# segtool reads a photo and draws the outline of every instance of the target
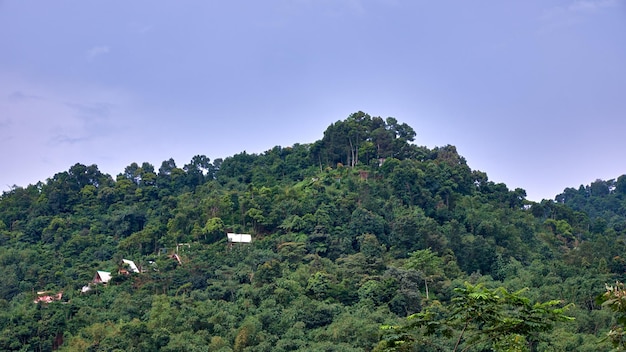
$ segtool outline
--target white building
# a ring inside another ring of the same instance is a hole
[[[253,237],[249,234],[245,234],[227,233],[228,241],[230,243],[250,243]]]

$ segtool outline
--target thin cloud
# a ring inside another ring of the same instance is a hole
[[[577,18],[579,19],[586,14],[596,12],[600,10],[607,9],[620,6],[621,0],[577,0],[565,6],[560,6],[554,7],[544,10],[541,16],[541,19],[546,21],[561,20],[564,18]]]
[[[9,95],[8,98],[11,101],[16,101],[35,100],[39,100],[44,98],[41,97],[36,95],[26,94],[20,91],[15,91]]]
[[[147,25],[139,23],[130,23],[130,28],[132,32],[139,34],[145,34],[151,31],[152,31],[153,27],[152,25]]]
[[[365,9],[363,4],[361,0],[346,0],[345,2],[345,6],[352,12],[361,15],[365,13]]]
[[[66,103],[65,105],[71,108],[78,113],[79,117],[89,117],[106,118],[110,115],[113,104],[107,103],[94,103],[90,104],[72,103]]]
[[[123,91],[91,86],[59,84],[49,84],[44,81],[30,81],[10,73],[0,72],[0,76],[7,78],[0,83],[0,149],[8,151],[19,151],[19,153],[0,153],[0,163],[14,166],[0,173],[0,186],[7,184],[16,184],[24,186],[45,179],[79,161],[100,164],[101,156],[118,157],[115,151],[119,143],[126,146],[127,151],[132,145],[131,131],[135,131],[133,123],[136,116],[129,109],[129,95]],[[119,170],[120,165],[114,165],[111,170]],[[24,138],[24,136],[36,136],[36,138]]]
[[[542,22],[542,26],[539,33],[548,32],[556,29],[579,25],[587,21],[590,16],[607,11],[613,8],[618,7],[625,1],[619,0],[576,0],[564,6],[560,6],[549,8],[544,10],[539,18]]]
[[[91,139],[91,138],[87,136],[81,137],[72,137],[67,135],[61,134],[62,135],[57,135],[52,137],[48,142],[48,145],[53,146],[59,145],[62,144],[68,144],[73,145],[79,143],[85,142]]]
[[[606,8],[610,8],[614,7],[619,6],[619,1],[615,0],[580,0],[582,1],[577,1],[567,7],[569,11],[580,12],[586,12],[595,11]]]
[[[336,17],[347,14],[354,15],[363,15],[366,11],[362,0],[343,0],[339,1],[333,0],[325,0],[321,1],[311,0],[299,0],[295,2],[295,6],[303,7],[308,11],[315,9],[322,11],[321,13],[327,16]]]
[[[96,46],[94,47],[93,47],[87,51],[87,59],[92,60],[99,56],[107,54],[112,50],[109,46]]]
[[[2,128],[2,129],[10,127],[13,123],[12,119],[8,118],[5,119],[1,120],[0,121],[0,128]]]
[[[0,144],[1,144],[14,138],[14,137],[11,131],[11,128],[14,123],[12,119],[8,118],[4,118],[6,119],[0,120]]]

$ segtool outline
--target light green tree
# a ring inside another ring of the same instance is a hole
[[[611,341],[616,351],[626,351],[626,286],[621,282],[616,282],[615,285],[606,285],[606,292],[598,299],[602,306],[608,308],[617,313],[616,322],[617,324],[612,327],[607,334],[607,338]]]
[[[522,294],[526,291],[509,292],[503,288],[489,289],[480,284],[474,285],[466,283],[464,287],[454,289],[457,295],[447,306],[435,301],[420,312],[409,316],[406,325],[400,327],[392,326],[381,326],[389,334],[377,347],[374,351],[409,351],[420,350],[420,346],[430,346],[437,350],[468,351],[491,349],[497,351],[532,351],[539,338],[539,333],[550,331],[557,322],[574,320],[565,314],[571,305],[563,306],[560,300],[552,300],[545,302],[533,302]]]

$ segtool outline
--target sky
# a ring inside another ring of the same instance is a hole
[[[184,0],[170,1],[0,0],[0,192],[45,180],[75,164],[95,165],[114,177],[132,163],[150,162],[158,169],[162,161],[173,158],[180,168],[198,154],[214,160],[242,152],[261,153],[274,147],[321,140],[325,128],[359,110],[383,118],[391,116],[416,129],[416,144],[429,147],[455,145],[472,169],[486,172],[492,181],[525,189],[530,200],[552,199],[566,188],[626,175],[626,0],[423,1],[419,0]]]

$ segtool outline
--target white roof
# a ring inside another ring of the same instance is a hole
[[[250,243],[253,237],[249,234],[241,234],[231,233],[227,233],[228,239],[229,242],[242,243]]]
[[[138,268],[134,262],[132,260],[122,259],[123,263],[129,265],[130,268],[132,272],[138,273],[140,272]]]
[[[102,271],[97,271],[98,276],[99,276],[103,283],[105,283],[109,282],[111,278],[111,274],[110,272]]]

